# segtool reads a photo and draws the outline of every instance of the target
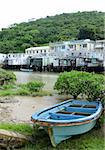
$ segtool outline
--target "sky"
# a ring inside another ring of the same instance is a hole
[[[92,11],[94,10],[101,11],[105,12],[105,0],[0,0],[0,29],[3,28],[10,26],[10,25],[15,23],[26,22],[30,19],[33,18],[37,19],[39,18],[43,18],[47,16],[53,16],[57,14],[68,13],[70,13],[80,11],[80,12],[85,11]]]

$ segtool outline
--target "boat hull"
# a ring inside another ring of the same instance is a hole
[[[33,72],[33,69],[26,69],[20,68],[20,71],[27,72]]]
[[[102,106],[101,102],[96,101],[92,102],[76,100],[69,100],[67,101],[66,101],[51,107],[47,109],[41,111],[32,115],[32,120],[33,122],[38,124],[44,128],[48,132],[51,142],[54,147],[62,141],[67,139],[73,136],[73,135],[77,135],[82,134],[89,131],[90,130],[95,126],[96,122],[96,121],[100,116],[102,112]]]
[[[74,135],[82,134],[87,132],[92,129],[95,125],[96,124],[96,120],[94,120],[89,123],[79,125],[67,126],[57,126],[49,127],[47,128],[50,139],[53,146],[56,147],[56,145],[60,143],[62,141],[70,138]]]

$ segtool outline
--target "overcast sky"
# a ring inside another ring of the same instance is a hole
[[[54,15],[58,14],[75,12],[80,11],[90,11],[94,10],[101,11],[105,12],[105,0],[0,0],[0,29],[8,26],[15,23],[19,23],[21,22],[28,21],[28,19],[35,18],[37,19],[43,17]]]

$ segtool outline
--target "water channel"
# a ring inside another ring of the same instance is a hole
[[[41,82],[45,83],[44,89],[49,91],[53,91],[53,87],[56,81],[59,74],[57,73],[46,73],[32,72],[24,72],[16,71],[14,72],[17,78],[17,83],[24,83],[35,80],[43,81]]]

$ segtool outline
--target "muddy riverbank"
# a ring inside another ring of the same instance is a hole
[[[60,102],[66,100],[64,99],[68,99],[69,98],[64,96],[60,96],[54,95],[56,96],[52,96],[36,97],[21,96],[17,96],[6,98],[6,100],[5,102],[5,98],[1,99],[0,106],[0,122],[6,122],[23,123],[23,122],[27,123],[31,123],[31,116],[33,113],[45,108],[47,108],[55,104],[60,103]]]

